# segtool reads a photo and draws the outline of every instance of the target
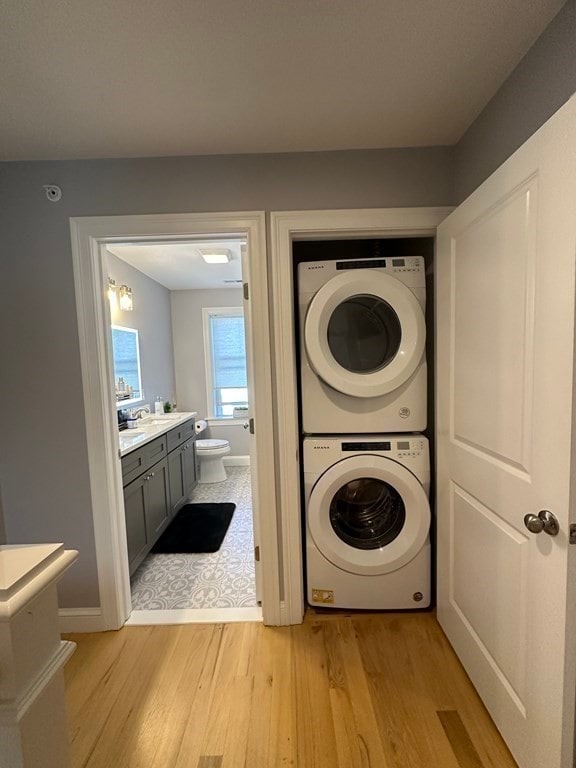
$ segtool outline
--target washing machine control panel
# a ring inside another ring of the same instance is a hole
[[[358,452],[391,451],[391,442],[389,441],[382,442],[374,441],[365,441],[361,442],[342,442],[341,446],[341,450],[345,452]]]
[[[418,435],[377,435],[373,436],[359,435],[319,438],[304,438],[304,464],[307,471],[323,471],[326,467],[350,456],[365,453],[380,455],[408,465],[427,467],[429,462],[428,453],[428,442],[425,437]]]
[[[342,452],[360,453],[365,452],[373,453],[390,452],[400,457],[414,457],[422,455],[426,448],[425,441],[421,438],[414,438],[410,439],[399,439],[383,441],[373,440],[351,441],[341,442],[341,448]]]

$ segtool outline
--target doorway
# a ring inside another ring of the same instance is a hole
[[[175,618],[194,620],[260,619],[259,564],[254,558],[255,547],[250,464],[257,460],[249,431],[250,412],[243,298],[242,260],[246,258],[247,240],[240,238],[220,239],[216,236],[177,242],[116,243],[102,246],[108,274],[114,368],[114,387],[118,412],[119,438],[123,465],[153,440],[167,436],[166,482],[158,480],[161,507],[166,511],[149,527],[144,503],[139,503],[144,488],[138,478],[123,475],[132,611],[129,623],[155,622]],[[170,441],[178,423],[195,413],[195,439],[182,446]]]
[[[255,427],[251,440],[255,457],[250,458],[251,489],[262,573],[262,618],[267,623],[280,623],[280,601],[273,446],[267,274],[263,214],[236,214],[112,217],[76,219],[71,222],[81,344],[89,458],[101,602],[101,629],[119,628],[129,619],[131,602],[129,571],[126,555],[126,526],[122,519],[122,474],[118,451],[116,404],[111,386],[114,380],[112,354],[108,340],[110,317],[106,296],[109,275],[101,247],[114,247],[121,243],[141,244],[157,242],[183,243],[192,240],[233,240],[246,242],[246,252],[242,262],[243,298],[246,327],[246,360],[252,382],[251,422]],[[169,622],[189,621],[191,617],[171,615]],[[196,620],[213,621],[213,616],[198,616]],[[265,509],[268,513],[260,519],[260,509]]]

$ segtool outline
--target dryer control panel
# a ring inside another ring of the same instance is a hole
[[[303,262],[298,265],[299,290],[300,294],[314,293],[331,278],[348,271],[367,270],[376,270],[395,277],[408,286],[414,289],[425,287],[425,264],[423,256],[407,256],[405,257],[394,257],[363,259],[354,259],[314,262]]]

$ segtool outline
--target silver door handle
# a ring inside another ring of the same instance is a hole
[[[547,510],[541,510],[538,515],[530,514],[525,515],[524,519],[524,523],[527,529],[531,532],[537,534],[541,533],[543,531],[549,535],[554,536],[558,535],[560,528],[558,521],[554,514]]]

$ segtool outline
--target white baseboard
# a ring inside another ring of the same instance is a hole
[[[196,609],[154,610],[133,610],[130,616],[126,622],[126,626],[169,625],[199,623],[262,622],[262,609],[258,607],[250,607],[248,608],[218,608]]]
[[[237,456],[233,456],[229,455],[222,458],[224,466],[250,466],[250,455]]]
[[[280,626],[288,626],[294,623],[290,614],[288,605],[285,601],[281,601],[280,606]]]
[[[99,607],[95,608],[63,608],[59,610],[59,627],[61,633],[82,633],[99,632],[104,631],[102,612]]]

